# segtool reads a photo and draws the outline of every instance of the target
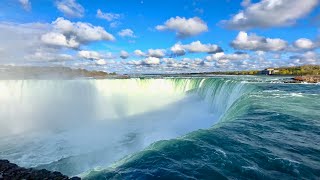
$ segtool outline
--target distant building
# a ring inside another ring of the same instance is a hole
[[[266,69],[261,71],[260,73],[264,75],[273,75],[279,73],[279,70],[277,70],[272,68],[268,68]]]

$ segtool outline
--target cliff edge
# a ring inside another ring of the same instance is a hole
[[[0,180],[22,180],[20,179],[29,180],[75,180],[79,180],[81,179],[77,177],[69,178],[70,177],[64,175],[59,172],[52,172],[44,169],[40,170],[38,170],[30,168],[29,169],[20,167],[18,165],[11,163],[7,160],[0,160]]]

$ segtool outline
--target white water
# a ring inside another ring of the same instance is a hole
[[[197,80],[187,79],[183,80],[155,79],[150,80],[131,79],[127,80],[25,80],[0,81],[0,158],[8,159],[23,166],[32,167],[44,165],[53,170],[62,170],[66,164],[74,166],[72,170],[64,172],[70,175],[74,175],[95,167],[108,165],[124,156],[139,150],[159,140],[174,138],[201,128],[208,128],[218,121],[219,117],[243,94],[243,86],[239,83],[233,84],[217,81],[209,83],[204,80]],[[186,93],[192,89],[196,89],[195,93]],[[61,160],[60,165],[57,161]]]

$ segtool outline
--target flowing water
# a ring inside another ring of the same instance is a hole
[[[59,171],[70,176],[77,175],[85,179],[152,179],[157,178],[170,179],[320,179],[320,86],[316,84],[284,84],[276,77],[262,77],[231,76],[227,77],[179,78],[155,79],[150,78],[91,80],[0,80],[0,159],[7,159],[21,166]]]

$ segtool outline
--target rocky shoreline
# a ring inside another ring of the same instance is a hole
[[[297,83],[305,83],[303,82],[308,83],[320,83],[320,76],[297,76],[293,78],[293,81]]]
[[[64,175],[59,172],[52,172],[44,169],[40,170],[38,170],[30,168],[29,169],[20,167],[18,165],[11,163],[7,160],[0,160],[0,180],[23,180],[21,179],[28,180],[76,180],[80,180],[80,178],[79,177],[75,177],[69,178],[70,177]]]

